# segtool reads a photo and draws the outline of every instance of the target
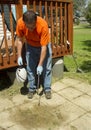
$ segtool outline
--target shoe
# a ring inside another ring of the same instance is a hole
[[[51,91],[46,91],[45,94],[46,99],[51,99]]]
[[[32,91],[28,92],[28,98],[31,99],[33,98],[34,92],[30,92]]]

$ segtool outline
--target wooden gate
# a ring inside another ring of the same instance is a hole
[[[73,4],[72,0],[0,0],[0,9],[1,13],[2,23],[3,34],[0,40],[0,70],[12,67],[17,66],[17,50],[15,42],[15,29],[17,22],[17,21],[22,15],[25,10],[32,9],[40,16],[44,18],[47,21],[51,38],[52,48],[52,57],[55,58],[56,58],[67,55],[71,55],[73,52]],[[8,9],[6,12],[6,8]],[[8,34],[9,31],[9,36]],[[1,30],[1,26],[0,28]],[[13,10],[14,9],[16,10]]]

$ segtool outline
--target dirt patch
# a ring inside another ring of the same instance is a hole
[[[44,106],[46,105],[41,106],[35,105],[33,107],[25,109],[18,107],[17,108],[13,114],[11,111],[12,115],[11,113],[12,116],[11,117],[13,121],[21,125],[27,129],[32,129],[30,130],[35,129],[50,130],[54,130],[58,128],[62,123],[64,120],[64,119],[61,114],[62,113],[59,113],[55,111],[54,112],[54,108],[50,106]],[[53,114],[52,112],[53,110]]]

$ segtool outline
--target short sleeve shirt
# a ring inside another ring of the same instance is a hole
[[[31,46],[38,47],[47,45],[49,43],[50,39],[49,31],[47,22],[42,18],[38,16],[37,15],[36,28],[32,31],[30,31],[26,26],[22,18],[19,19],[17,23],[16,32],[17,36],[21,37],[25,37],[26,40]]]

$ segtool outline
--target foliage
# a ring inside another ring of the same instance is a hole
[[[74,24],[79,25],[80,24],[80,20],[77,16],[74,20]]]
[[[83,11],[85,8],[87,0],[73,0],[73,6],[74,12],[74,16],[79,17],[83,14]]]
[[[86,9],[85,13],[85,17],[89,24],[91,25],[91,3],[89,3]]]

